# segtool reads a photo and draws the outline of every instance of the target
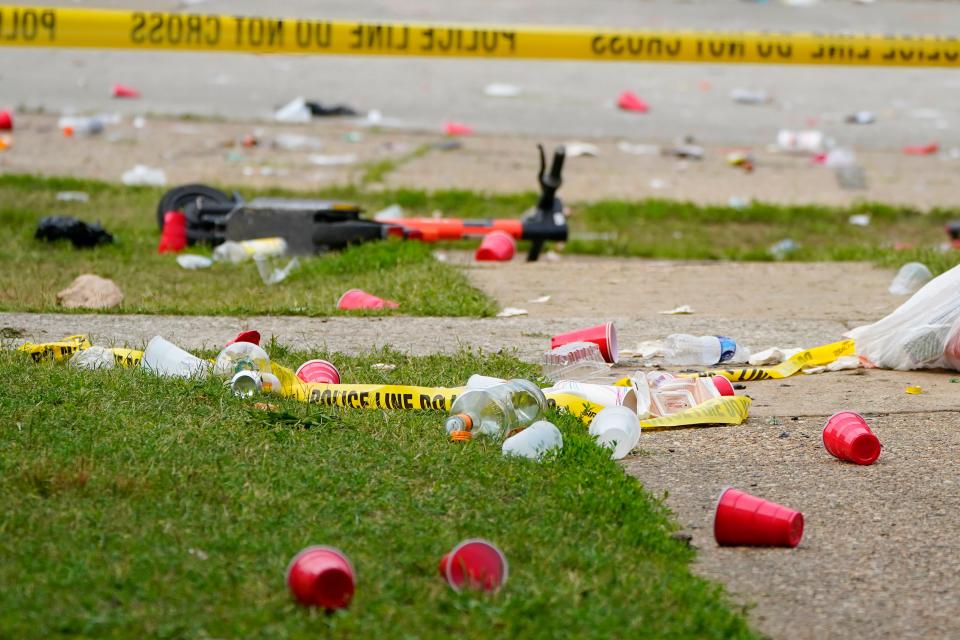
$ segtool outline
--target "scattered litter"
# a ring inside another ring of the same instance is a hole
[[[873,124],[876,120],[875,114],[869,111],[858,111],[849,115],[845,118],[845,122],[851,124],[865,125],[866,124]]]
[[[198,559],[199,560],[204,561],[209,558],[208,554],[202,550],[194,548],[188,548],[188,554]],[[182,3],[187,4],[199,4],[202,0],[181,0]]]
[[[907,155],[916,155],[914,156],[931,155],[936,154],[939,150],[939,144],[935,142],[924,145],[909,145],[903,148],[903,152]]]
[[[884,318],[870,325],[858,327],[844,334],[855,341],[857,354],[863,358],[866,366],[904,370],[932,368],[942,368],[960,370],[960,320],[957,315],[960,308],[960,265],[930,281],[895,310]]]
[[[491,97],[506,98],[510,98],[519,96],[521,92],[520,88],[512,84],[500,83],[490,83],[484,89],[484,94]]]
[[[621,350],[621,356],[628,357],[638,357],[643,359],[647,359],[664,356],[666,351],[663,341],[655,340],[651,341],[642,341],[632,350]]]
[[[776,144],[779,150],[792,153],[808,153],[813,154],[820,153],[827,147],[825,135],[820,130],[793,130],[783,129],[778,132]]]
[[[632,155],[649,156],[659,155],[661,152],[661,146],[650,144],[635,144],[622,141],[617,143],[617,147],[621,152]]]
[[[341,380],[340,373],[334,364],[328,361],[320,359],[312,359],[305,362],[298,367],[295,373],[296,377],[300,380],[307,383],[339,384]]]
[[[114,241],[113,236],[98,223],[88,223],[69,216],[47,216],[40,220],[34,235],[35,239],[51,242],[66,239],[70,240],[75,247],[80,248],[92,247],[102,244],[108,244]]]
[[[674,309],[658,312],[662,315],[686,315],[694,313],[693,309],[688,305],[683,305],[675,307]]]
[[[512,260],[515,254],[516,248],[516,240],[509,234],[500,230],[494,230],[485,235],[480,245],[475,252],[475,260],[480,261],[489,261],[504,262]]]
[[[921,387],[912,385],[905,388],[905,393],[912,395],[919,395],[924,393],[924,391]]]
[[[623,458],[630,453],[639,441],[641,431],[638,416],[633,410],[623,406],[608,406],[599,412],[590,424],[588,432],[594,437],[598,445],[611,449],[611,459],[618,460]]]
[[[284,281],[289,275],[294,270],[299,266],[299,260],[295,255],[284,267],[280,268],[273,267],[269,262],[268,258],[264,256],[254,256],[254,260],[263,283],[267,285],[273,285]]]
[[[528,300],[529,303],[538,303],[536,304],[544,303],[548,302],[551,298],[551,296],[549,295],[545,295],[540,297]]]
[[[312,154],[308,157],[308,161],[313,164],[319,166],[340,166],[353,164],[357,162],[357,154],[328,155]]]
[[[131,169],[123,173],[121,177],[122,183],[129,186],[164,186],[167,181],[166,174],[162,169],[154,168],[141,164],[137,164]]]
[[[651,107],[642,99],[630,91],[624,91],[618,96],[617,104],[618,108],[622,110],[640,113],[647,113]]]
[[[216,247],[213,252],[213,260],[219,262],[229,262],[234,264],[259,257],[272,257],[284,255],[287,250],[287,242],[282,238],[276,237],[239,241],[226,241]]]
[[[474,131],[471,126],[461,123],[450,121],[443,124],[443,131],[446,136],[468,136],[473,135]]]
[[[889,289],[889,293],[893,295],[911,295],[917,292],[928,282],[934,278],[929,269],[924,264],[917,262],[910,262],[902,266],[891,283]]]
[[[792,253],[799,249],[799,245],[792,239],[786,238],[774,244],[768,249],[768,253],[776,260],[784,260]]]
[[[801,542],[804,522],[803,514],[779,504],[749,494],[733,488],[726,488],[718,499],[715,512],[713,529],[716,542],[721,546],[766,546],[795,548]],[[803,5],[799,4],[799,0],[790,0],[788,4],[799,6],[811,4],[810,0],[805,0]],[[770,515],[762,518],[755,516],[759,512]]]
[[[373,215],[373,220],[380,222],[388,220],[400,220],[405,218],[406,216],[404,209],[398,204],[393,204],[379,211]]]
[[[796,348],[785,348],[773,347],[753,354],[748,358],[748,365],[755,366],[776,365],[789,359],[803,350]]]
[[[65,308],[79,308],[102,309],[118,306],[124,299],[123,291],[111,280],[91,274],[84,274],[79,276],[66,288],[56,294],[57,304]]]
[[[820,163],[829,168],[837,168],[856,164],[856,155],[851,149],[840,147],[831,149],[825,153],[817,155],[813,159],[815,163]]]
[[[338,549],[327,546],[311,546],[300,551],[289,563],[286,576],[287,585],[294,598],[303,606],[316,607],[330,611],[347,608],[355,592],[355,579],[353,567],[346,555]]]
[[[162,254],[168,252],[180,252],[187,246],[186,217],[181,211],[167,211],[164,215],[163,227],[157,251]]]
[[[764,90],[744,88],[735,88],[730,93],[730,97],[736,104],[757,105],[768,104],[772,101],[772,97],[770,93]]]
[[[106,119],[101,116],[96,116],[92,117],[61,117],[58,122],[58,127],[66,137],[71,137],[76,135],[83,136],[90,136],[102,133],[106,124]]]
[[[497,317],[506,318],[519,316],[528,315],[528,311],[524,309],[511,307],[506,307],[495,316]]]
[[[505,439],[502,448],[502,455],[507,456],[518,456],[539,461],[548,451],[563,449],[563,440],[560,431],[553,423],[545,420],[540,420],[527,427],[518,433]]]
[[[449,258],[447,254],[441,251],[433,251],[432,256],[439,262],[444,263],[448,262]]]
[[[803,369],[803,374],[818,374],[826,372],[833,372],[858,369],[863,366],[862,361],[855,355],[843,356],[839,357],[834,361],[826,365],[811,367]]]
[[[342,104],[326,106],[316,101],[305,101],[305,105],[312,117],[328,117],[355,116],[359,115],[357,111],[350,106]]]
[[[685,136],[682,140],[678,141],[674,146],[663,150],[663,155],[682,159],[703,160],[705,153],[703,147],[696,144],[695,139],[691,136]]]
[[[597,146],[589,143],[573,141],[575,142],[569,142],[564,145],[567,157],[569,158],[582,156],[595,157],[599,156],[599,150]]]
[[[753,156],[748,153],[738,151],[728,153],[726,158],[727,162],[730,166],[741,168],[748,173],[752,173],[755,167],[755,162]]]
[[[140,93],[136,88],[121,84],[115,84],[112,89],[112,97],[117,98],[140,98]]]
[[[579,342],[588,342],[598,345],[605,362],[616,364],[619,360],[618,333],[614,322],[607,322],[602,324],[555,335],[551,338],[551,348],[553,349],[567,344]]]
[[[359,289],[350,289],[341,296],[337,303],[337,309],[341,310],[382,309],[386,308],[393,309],[399,308],[399,304],[393,301],[383,299]]]
[[[649,183],[650,188],[656,190],[660,190],[665,188],[669,185],[667,182],[659,178],[652,178]]]
[[[372,365],[371,364],[371,368],[377,371],[386,372],[392,372],[397,368],[397,364],[383,363],[376,363]]]
[[[144,129],[147,123],[146,119],[142,116],[136,116],[132,121],[132,126],[137,129]]]
[[[750,201],[746,198],[738,196],[731,196],[728,200],[728,206],[734,209],[741,210],[746,208],[750,205]]]
[[[56,200],[62,202],[77,202],[84,203],[89,202],[90,198],[86,192],[76,191],[63,191],[56,194]]]
[[[871,219],[871,214],[854,214],[849,217],[848,221],[850,225],[865,227],[870,225]]]
[[[556,383],[562,380],[587,380],[605,373],[609,369],[597,344],[590,342],[576,341],[553,348],[542,355],[541,362],[543,375]]]
[[[297,97],[276,111],[274,115],[274,119],[279,122],[292,123],[306,123],[310,121],[312,115],[310,109],[307,105],[306,100],[302,97]]]
[[[112,351],[103,347],[97,346],[91,346],[90,348],[76,352],[70,359],[70,365],[83,370],[113,369],[115,366],[115,359]]]
[[[13,131],[13,120],[12,111],[4,109],[0,111],[0,130],[7,131]]]
[[[455,592],[460,592],[464,589],[468,589],[489,592],[496,592],[507,582],[508,566],[504,553],[492,543],[482,539],[471,539],[460,543],[441,558],[438,568],[441,575]]]
[[[712,335],[697,336],[686,334],[672,334],[665,339],[665,363],[673,365],[704,365],[709,366],[727,363],[743,363],[747,362],[751,354],[749,349],[729,337]]]
[[[860,414],[848,411],[844,411],[833,415],[827,422],[822,433],[822,439],[825,449],[832,455],[841,460],[862,465],[869,465],[877,460],[881,452],[881,443]]]
[[[286,151],[309,150],[315,151],[320,149],[324,146],[322,141],[317,137],[291,133],[279,133],[273,139],[272,146],[277,149]]]

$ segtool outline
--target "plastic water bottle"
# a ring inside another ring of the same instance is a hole
[[[539,387],[527,380],[514,379],[503,383],[481,389],[470,389],[457,398],[451,408],[451,414],[445,424],[445,428],[453,439],[469,439],[475,434],[481,434],[501,441],[511,430],[528,426],[538,419],[546,408],[546,399]]]
[[[59,119],[58,126],[66,137],[76,136],[92,136],[103,132],[105,125],[105,119],[98,116],[92,117],[63,117]]]
[[[677,365],[713,365],[727,363],[741,363],[746,362],[750,355],[749,349],[737,345],[736,340],[723,336],[694,336],[686,334],[674,334],[669,336],[666,341],[666,353],[665,360],[668,364]]]

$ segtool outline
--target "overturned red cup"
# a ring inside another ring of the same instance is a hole
[[[456,592],[466,589],[471,589],[495,592],[506,583],[508,575],[508,564],[504,555],[496,545],[483,539],[470,539],[462,542],[442,557],[438,565],[439,572]]]
[[[340,375],[338,369],[331,363],[325,360],[319,359],[313,359],[302,364],[296,371],[296,376],[302,381],[306,383],[317,383],[340,384]]]
[[[881,445],[878,438],[871,430],[862,416],[854,412],[840,412],[830,417],[823,430],[822,436],[824,445],[828,452],[839,459],[861,465],[869,465],[877,460],[881,452]]]
[[[12,114],[9,110],[3,109],[5,110],[0,110],[0,130],[13,130],[13,121]]]
[[[132,87],[121,84],[114,84],[112,91],[113,98],[139,98],[140,95],[139,91]]]
[[[169,211],[164,214],[164,222],[160,241],[158,245],[158,253],[174,252],[174,253],[182,251],[187,246],[186,222],[185,215],[179,211]]]
[[[366,292],[359,289],[351,289],[344,293],[337,302],[337,308],[341,310],[377,309],[390,308],[398,308],[399,304],[393,301],[383,299]]]
[[[500,230],[495,230],[485,235],[480,245],[475,253],[475,260],[480,261],[508,261],[513,258],[516,250],[516,243],[513,237],[509,234]]]
[[[725,377],[720,375],[716,375],[711,378],[714,384],[721,396],[735,396],[735,391],[731,382]]]
[[[623,91],[618,98],[617,105],[621,110],[632,111],[641,113],[645,113],[649,111],[649,105],[642,99],[630,91]]]
[[[355,588],[355,575],[352,565],[344,554],[336,548],[324,546],[312,546],[301,550],[291,561],[286,572],[286,582],[292,594],[300,604],[307,606],[316,606],[331,610],[344,608],[348,606],[354,594]]]
[[[716,509],[714,523],[714,532],[717,543],[722,546],[773,546],[796,547],[802,538],[804,521],[802,513],[732,488],[727,488],[720,495]]]
[[[608,323],[553,336],[551,340],[551,350],[573,342],[590,342],[598,345],[602,356],[606,362],[617,364],[619,357],[617,332],[613,322]]]
[[[236,337],[227,342],[225,346],[229,346],[236,343],[250,343],[259,346],[261,340],[261,336],[259,332],[255,330],[249,330],[238,333]]]

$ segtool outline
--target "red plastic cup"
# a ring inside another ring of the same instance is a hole
[[[906,155],[931,155],[937,153],[939,150],[939,144],[935,142],[924,145],[907,145],[903,150]]]
[[[878,438],[870,429],[862,416],[854,412],[840,412],[830,417],[825,425],[822,435],[824,445],[828,452],[839,459],[862,465],[869,465],[875,462],[881,453],[881,445]]]
[[[302,364],[296,371],[296,376],[302,381],[306,383],[314,382],[319,383],[340,384],[340,375],[338,369],[331,363],[325,360],[319,359],[313,359]]]
[[[286,582],[291,592],[299,603],[306,606],[316,606],[331,610],[347,607],[353,597],[355,589],[355,573],[347,557],[336,548],[324,546],[311,546],[300,551],[291,561],[287,569]]]
[[[716,375],[711,378],[715,386],[718,390],[721,396],[735,396],[735,391],[731,382],[725,377],[720,375]]]
[[[0,110],[0,130],[13,130],[13,122],[12,113],[8,110]]]
[[[236,337],[227,342],[225,346],[229,346],[236,343],[241,343],[245,342],[260,346],[261,336],[259,332],[255,330],[249,330],[238,333]]]
[[[179,211],[169,211],[164,214],[164,224],[159,244],[157,249],[158,253],[175,252],[182,251],[187,245],[186,222],[185,215]]]
[[[623,91],[618,98],[617,105],[621,110],[632,111],[641,113],[645,113],[649,111],[649,105],[643,100],[630,91]]]
[[[550,341],[552,349],[574,342],[589,342],[597,344],[605,361],[611,363],[618,363],[619,356],[617,332],[613,321],[600,325],[553,336]]]
[[[393,301],[383,299],[366,292],[359,289],[351,289],[344,293],[337,302],[337,308],[341,310],[375,309],[392,308],[398,308],[399,304]]]
[[[113,98],[139,98],[140,95],[139,91],[129,86],[119,84],[115,84],[112,91]]]
[[[503,553],[491,542],[481,539],[470,539],[462,542],[442,557],[438,565],[439,572],[457,593],[466,588],[494,592],[498,590],[506,583],[508,575],[508,563]]]
[[[485,235],[475,254],[475,260],[480,261],[510,261],[514,256],[516,249],[516,243],[513,237],[504,231],[495,230]]]
[[[722,546],[775,546],[796,547],[800,542],[803,532],[804,521],[802,513],[732,488],[726,488],[719,497],[715,513],[714,532],[717,543]]]

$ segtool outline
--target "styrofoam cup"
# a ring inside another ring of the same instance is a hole
[[[548,451],[554,449],[561,449],[563,445],[562,435],[557,427],[549,421],[540,420],[505,440],[502,447],[502,454],[507,455],[513,455],[535,460],[539,460]]]
[[[188,378],[194,377],[203,378],[208,375],[212,366],[210,362],[200,359],[170,342],[160,336],[156,336],[150,340],[144,352],[141,363],[142,367],[158,375],[164,376]]]
[[[624,406],[611,406],[599,411],[589,426],[589,434],[594,436],[599,445],[612,449],[611,458],[618,460],[628,455],[638,442],[640,437],[640,429],[639,418],[635,412]]]

